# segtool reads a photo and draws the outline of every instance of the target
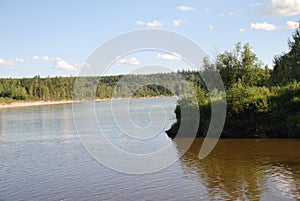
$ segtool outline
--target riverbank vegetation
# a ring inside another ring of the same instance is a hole
[[[300,29],[297,29],[293,35],[292,39],[288,42],[289,48],[288,52],[274,57],[274,68],[271,70],[261,62],[250,48],[248,44],[242,46],[240,42],[236,44],[234,50],[225,52],[218,55],[214,62],[210,62],[206,58],[206,64],[209,68],[216,69],[220,74],[224,82],[226,93],[227,113],[224,128],[220,137],[237,138],[268,137],[291,138],[300,138]],[[205,137],[210,123],[210,110],[211,100],[205,87],[198,91],[197,101],[187,98],[179,101],[175,111],[177,119],[177,121],[167,133],[173,139],[176,135],[181,123],[188,120],[182,119],[180,107],[193,108],[199,107],[200,115],[200,119],[197,136]],[[195,136],[195,133],[186,132],[186,136]]]

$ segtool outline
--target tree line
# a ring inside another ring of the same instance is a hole
[[[205,65],[209,68],[219,71],[224,82],[226,93],[226,97],[227,111],[225,123],[221,136],[230,138],[261,137],[300,138],[300,36],[300,28],[295,30],[292,39],[288,40],[289,52],[274,56],[274,66],[273,70],[270,69],[259,60],[248,44],[242,45],[238,42],[232,51],[227,51],[217,56],[212,63],[209,58],[205,58]],[[187,124],[193,120],[192,117],[182,117],[180,108],[191,109],[199,108],[201,118],[198,126],[196,135],[200,137],[205,137],[210,124],[211,110],[211,102],[216,100],[211,100],[206,90],[202,88],[196,92],[199,94],[196,102],[189,98],[180,99],[175,110],[177,121],[167,133],[171,138],[175,137],[181,124]],[[186,132],[185,135],[194,135],[195,133]]]
[[[103,76],[99,77],[95,76],[87,77],[51,77],[41,78],[40,76],[36,76],[33,78],[0,78],[0,102],[4,103],[8,103],[16,101],[46,101],[69,100],[75,99],[78,100],[90,99],[91,97],[95,99],[123,98],[126,97],[142,97],[165,96],[181,95],[189,92],[194,87],[186,83],[192,83],[196,87],[200,82],[198,72],[186,71],[179,71],[176,73],[162,73],[143,75],[131,75]]]

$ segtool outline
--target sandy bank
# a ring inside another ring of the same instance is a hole
[[[14,102],[6,104],[4,103],[0,103],[0,108],[4,108],[21,107],[35,106],[44,105],[49,105],[60,104],[73,103],[73,101],[71,100],[64,100],[62,101],[36,101],[20,102]]]
[[[79,102],[84,102],[82,101],[64,100],[60,100],[62,101],[28,101],[7,103],[0,103],[0,109],[3,108],[24,107],[33,106],[47,105],[64,104]],[[113,100],[117,100],[132,99],[149,98],[162,98],[165,96],[158,96],[156,97],[140,97],[122,98],[102,99],[96,99],[94,100],[95,102]]]

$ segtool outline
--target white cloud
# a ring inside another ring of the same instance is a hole
[[[138,21],[137,19],[136,24],[143,26],[152,27],[150,28],[157,27],[162,27],[163,25],[163,23],[156,20],[154,20],[150,22],[146,22],[139,20]]]
[[[267,6],[266,5],[265,9],[262,9],[263,14],[265,14],[269,15],[269,14],[281,17],[286,16],[292,16],[300,14],[300,1],[298,0],[271,0]]]
[[[137,60],[136,57],[132,57],[128,59],[126,59],[122,58],[117,60],[117,63],[121,64],[134,65],[139,65],[140,63],[141,62]]]
[[[264,30],[269,31],[276,30],[277,28],[275,25],[267,23],[268,22],[265,22],[261,23],[251,23],[250,27],[253,29],[260,30]]]
[[[5,60],[0,58],[0,65],[7,66],[11,66],[15,64],[13,62],[9,60]]]
[[[177,53],[173,52],[170,54],[157,54],[156,58],[162,60],[181,60],[181,56]]]
[[[214,31],[214,26],[213,25],[209,25],[208,28],[212,31]]]
[[[33,59],[36,60],[49,61],[50,61],[50,58],[47,56],[41,56],[43,57],[37,56],[33,56]]]
[[[49,61],[53,62],[53,66],[57,69],[60,69],[68,71],[75,71],[79,70],[75,67],[77,65],[75,64],[70,64],[66,61],[64,59],[57,57],[59,58],[50,58],[47,56],[33,56],[33,60],[48,61]],[[18,58],[19,59],[18,57],[16,60],[16,62]],[[19,60],[18,62],[20,62]],[[85,63],[84,65],[86,65]]]
[[[73,71],[77,70],[74,65],[68,63],[64,60],[61,58],[55,58],[54,62],[54,66],[55,68],[64,70],[69,71]]]
[[[181,6],[177,7],[178,10],[185,11],[192,11],[197,9],[195,7],[187,6]]]
[[[161,24],[163,23],[156,20],[151,21],[153,22],[148,22],[147,25],[149,27],[162,27],[163,24]]]
[[[24,62],[24,59],[20,58],[16,58],[15,60],[17,61],[15,62],[22,63]]]
[[[244,32],[246,30],[242,28],[239,29],[240,32]]]
[[[293,21],[287,21],[286,24],[288,29],[295,29],[299,27],[299,22]]]
[[[183,22],[183,20],[173,20],[173,25],[176,26],[180,26]]]
[[[136,24],[144,26],[145,24],[146,26],[146,23],[140,20],[138,20],[137,19]]]

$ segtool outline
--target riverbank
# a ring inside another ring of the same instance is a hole
[[[253,86],[245,86],[237,84],[226,90],[226,117],[224,126],[220,138],[300,138],[300,82],[293,82],[282,86],[261,87]],[[197,101],[188,97],[179,101],[175,111],[177,121],[172,126],[170,130],[166,131],[169,137],[174,138],[178,132],[182,132],[178,136],[190,137],[189,136],[205,137],[211,122],[211,106],[209,96],[204,92],[199,90],[197,96]],[[215,104],[225,104],[224,102],[215,100]],[[193,117],[193,113],[200,113],[200,119],[195,115]],[[185,112],[181,116],[181,107]],[[181,131],[178,130],[181,126]]]
[[[35,106],[47,105],[66,104],[82,102],[85,102],[83,101],[65,100],[60,100],[58,101],[19,101],[7,103],[1,103],[0,101],[0,109],[5,108],[26,107]],[[96,102],[112,100],[122,100],[131,99],[150,98],[159,98],[170,97],[168,96],[157,96],[153,97],[140,97],[122,98],[117,98],[97,99],[93,100]],[[172,96],[175,97],[177,96]]]
[[[43,105],[47,105],[64,104],[72,103],[75,101],[71,100],[62,100],[60,101],[26,101],[18,102],[20,101],[9,103],[0,103],[0,109],[2,108],[6,108],[21,107],[38,106]]]

